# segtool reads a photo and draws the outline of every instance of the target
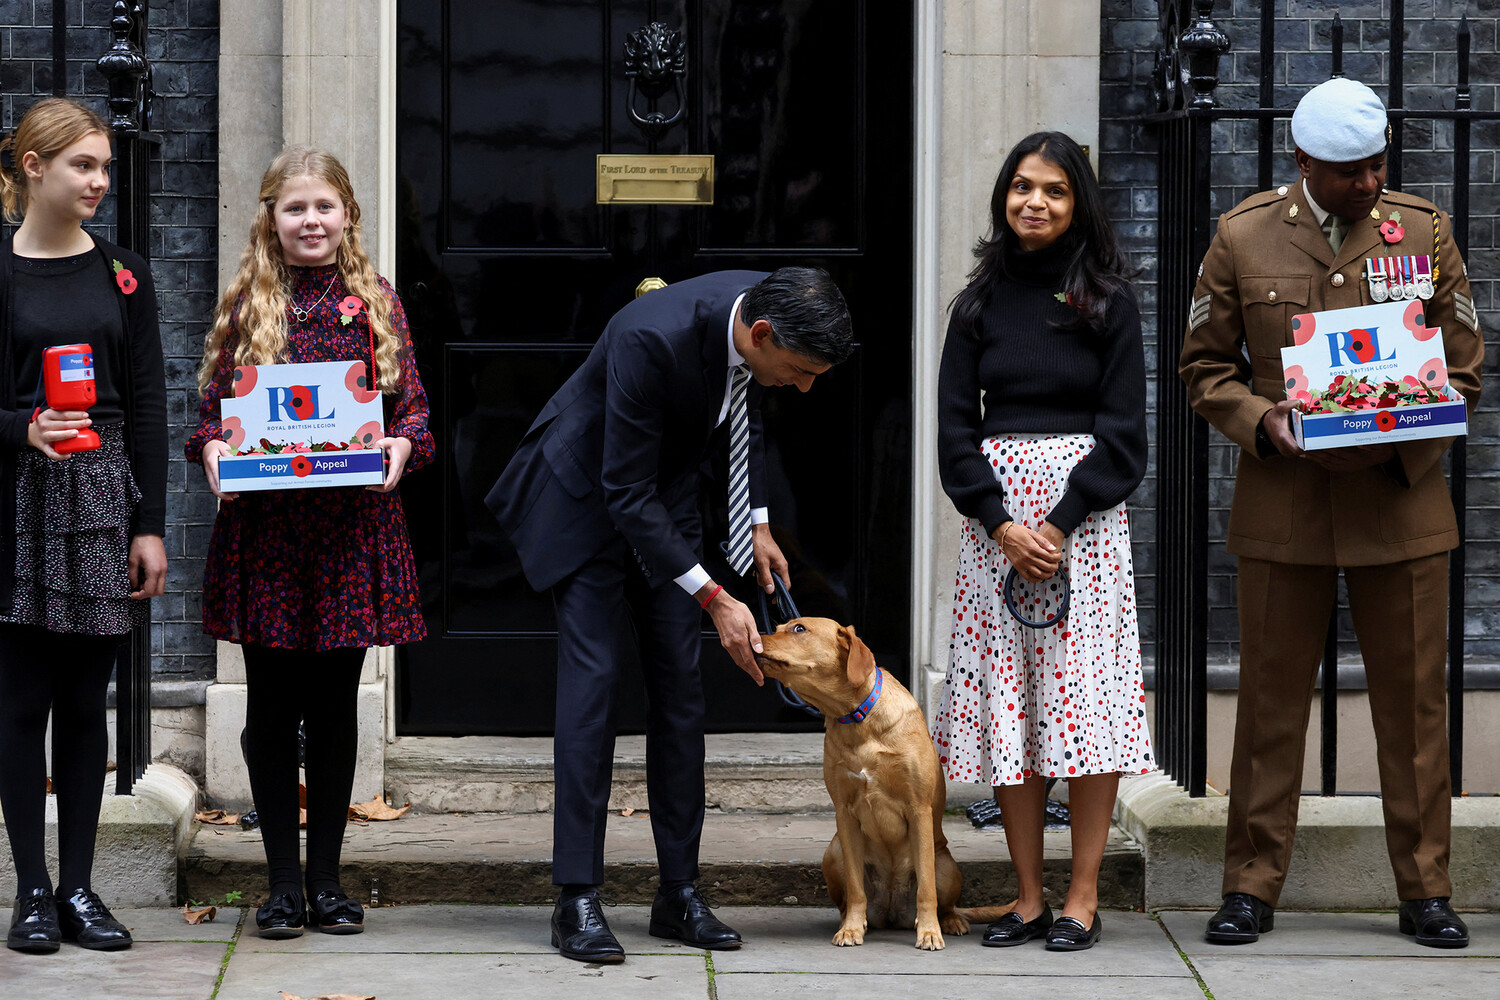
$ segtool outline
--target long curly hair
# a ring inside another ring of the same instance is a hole
[[[22,221],[28,203],[27,178],[21,163],[27,152],[35,152],[44,161],[49,161],[65,149],[89,135],[97,133],[110,137],[109,128],[97,113],[76,101],[65,98],[49,97],[37,102],[25,113],[13,134],[0,141],[0,152],[8,152],[12,163],[9,169],[0,169],[0,206],[6,219],[14,224]]]
[[[361,242],[361,212],[347,171],[334,155],[324,150],[291,145],[275,157],[262,178],[248,242],[240,258],[238,269],[219,301],[198,374],[199,393],[207,392],[227,336],[233,331],[237,336],[233,354],[236,366],[286,362],[289,292],[292,277],[273,227],[274,208],[284,185],[293,178],[310,177],[328,184],[343,202],[347,213],[346,229],[335,254],[339,275],[347,289],[364,301],[375,344],[376,385],[382,393],[394,393],[398,388],[402,342],[391,324],[391,303]]]

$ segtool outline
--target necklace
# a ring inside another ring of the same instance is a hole
[[[312,305],[305,309],[300,308],[294,304],[289,303],[289,308],[293,315],[295,322],[300,323],[306,322],[312,312],[329,294],[337,277],[336,273],[322,294]]]

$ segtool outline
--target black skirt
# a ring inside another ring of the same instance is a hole
[[[128,574],[131,517],[141,498],[124,448],[122,424],[95,425],[102,446],[95,451],[75,453],[65,461],[51,460],[35,448],[25,448],[16,458],[16,551],[14,600],[10,615],[0,615],[0,622],[38,626],[56,632],[106,636],[123,634],[146,619],[149,602],[128,597],[133,588]]]

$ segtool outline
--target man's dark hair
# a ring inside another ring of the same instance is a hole
[[[853,353],[852,322],[844,297],[828,273],[817,267],[785,267],[777,270],[748,290],[741,305],[740,319],[749,326],[759,319],[767,320],[772,327],[771,340],[774,346],[832,366],[844,361]]]

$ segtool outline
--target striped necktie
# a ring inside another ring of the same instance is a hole
[[[747,391],[750,374],[748,366],[741,364],[733,369],[729,403],[730,449],[728,502],[728,544],[727,549],[729,566],[736,575],[743,576],[750,571],[753,561],[751,519],[748,489],[748,449],[749,445]]]

